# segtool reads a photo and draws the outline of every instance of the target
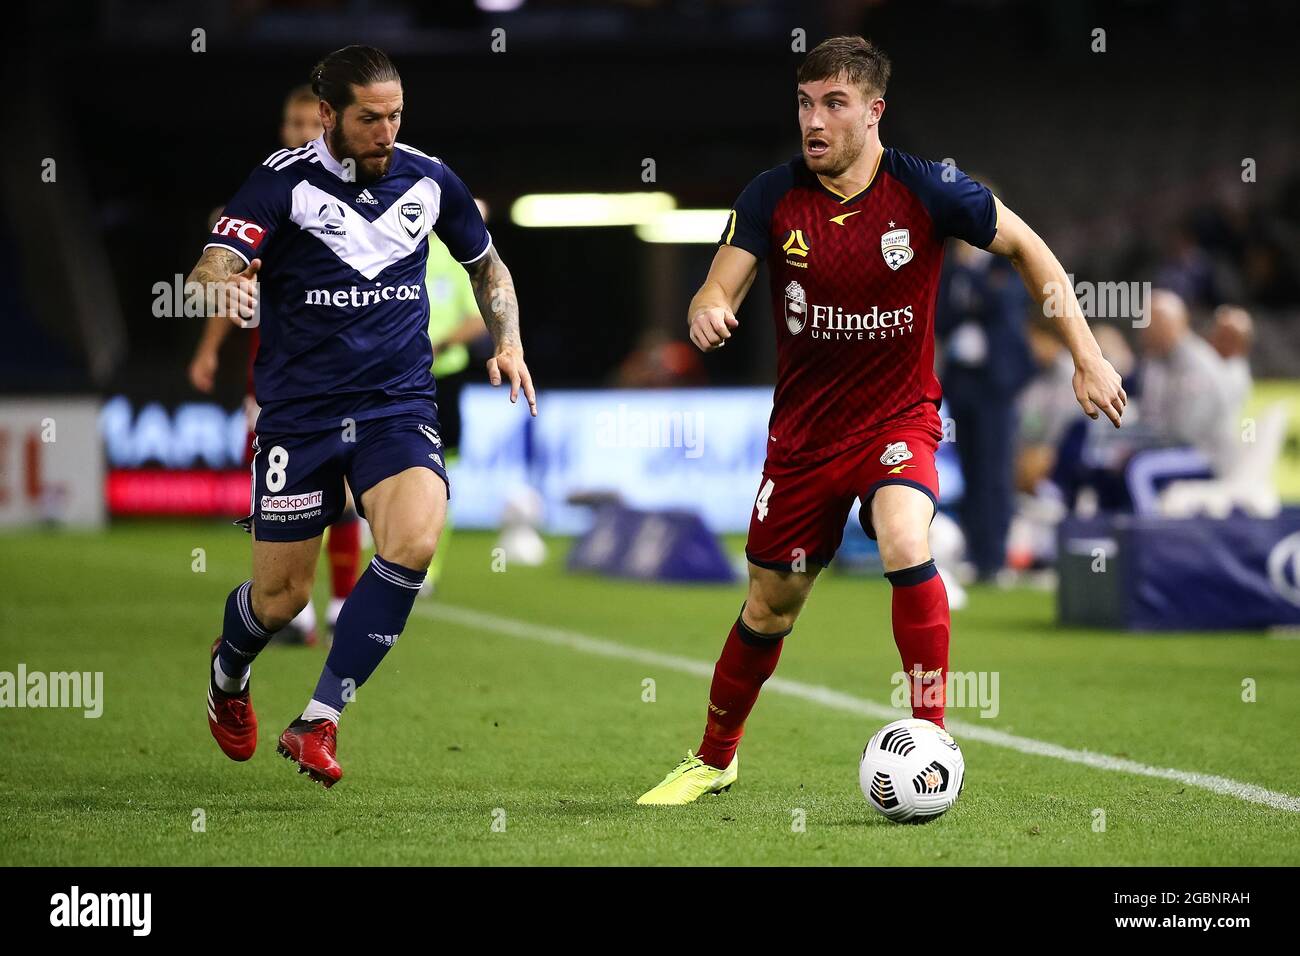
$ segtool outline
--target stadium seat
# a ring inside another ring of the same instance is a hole
[[[1159,496],[1159,513],[1168,517],[1187,517],[1204,514],[1218,518],[1224,518],[1236,508],[1256,517],[1275,517],[1280,509],[1280,499],[1272,475],[1285,440],[1287,419],[1287,406],[1279,401],[1267,407],[1260,418],[1254,442],[1242,442],[1241,452],[1233,461],[1232,467],[1221,478],[1206,480],[1185,480],[1172,482]]]

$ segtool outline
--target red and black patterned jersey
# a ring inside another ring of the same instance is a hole
[[[886,147],[866,188],[847,198],[824,186],[799,157],[755,177],[738,199],[719,243],[742,248],[768,262],[778,354],[778,369],[768,447],[769,461],[780,464],[812,464],[868,438],[883,425],[897,419],[927,421],[937,430],[941,389],[934,372],[934,313],[945,239],[951,235],[983,248],[991,244],[996,232],[996,205],[989,190],[950,165],[927,161]]]

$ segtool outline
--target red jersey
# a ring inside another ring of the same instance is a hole
[[[755,177],[738,199],[719,243],[743,248],[768,263],[779,364],[767,445],[769,461],[783,465],[813,464],[863,441],[899,420],[929,421],[937,428],[941,389],[934,371],[934,313],[945,239],[951,235],[983,248],[991,243],[996,232],[996,207],[990,191],[952,166],[924,160],[886,147],[867,186],[853,197],[842,196],[823,185],[799,157]]]

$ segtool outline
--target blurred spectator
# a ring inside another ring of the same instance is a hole
[[[1219,298],[1213,260],[1197,243],[1196,236],[1189,227],[1179,227],[1172,232],[1169,238],[1165,257],[1157,269],[1155,283],[1159,287],[1173,292],[1183,301],[1194,306],[1212,306],[1218,304]]]
[[[319,100],[309,84],[303,84],[291,90],[284,103],[280,133],[281,140],[286,148],[297,148],[319,137],[324,132],[319,113]]]
[[[1039,318],[1029,326],[1029,345],[1039,371],[1017,400],[1016,509],[1009,536],[1008,563],[1016,571],[1049,566],[1055,560],[1057,524],[1076,506],[1082,488],[1088,488],[1097,505],[1112,509],[1126,507],[1129,499],[1120,474],[1097,468],[1084,454],[1116,433],[1107,419],[1093,421],[1084,416],[1073,393],[1074,365],[1053,321]],[[1130,398],[1125,413],[1126,430],[1138,413],[1131,378],[1135,357],[1121,333],[1113,325],[1093,324],[1093,332],[1103,355],[1123,377]]]
[[[1224,361],[1208,341],[1193,333],[1183,298],[1168,289],[1156,289],[1148,306],[1148,324],[1142,334],[1143,359],[1142,370],[1141,429],[1132,437],[1149,448],[1133,455],[1126,468],[1127,484],[1137,513],[1154,513],[1159,488],[1175,479],[1210,477],[1221,469],[1235,449],[1234,439],[1239,408],[1230,402],[1228,374]]]
[[[1142,419],[1151,443],[1162,446],[1194,446],[1209,455],[1213,455],[1222,436],[1225,421],[1237,411],[1229,406],[1224,362],[1212,346],[1191,330],[1187,306],[1179,295],[1168,289],[1156,289],[1152,295],[1148,313],[1149,323],[1142,333]]]
[[[943,391],[955,426],[957,450],[965,486],[957,514],[967,541],[967,555],[979,580],[993,579],[1006,563],[1006,543],[1014,500],[1015,397],[1034,372],[1025,333],[1029,301],[1021,280],[1008,261],[959,241],[953,244],[945,263],[936,306],[936,332],[944,341]]]
[[[1059,451],[1070,427],[1081,421],[1081,413],[1073,391],[1073,360],[1050,320],[1040,319],[1030,324],[1028,342],[1038,372],[1018,398],[1016,403],[1018,420],[1016,463],[1016,487],[1021,493],[1034,494],[1045,480],[1050,479],[1057,465]]]
[[[1253,384],[1249,360],[1249,355],[1253,342],[1253,323],[1249,313],[1239,306],[1224,305],[1215,310],[1214,323],[1210,337],[1210,343],[1224,362],[1225,393],[1230,408],[1240,411],[1249,397]]]

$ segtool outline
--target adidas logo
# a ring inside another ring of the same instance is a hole
[[[373,205],[378,205],[380,202],[371,195],[368,189],[363,189],[361,193],[357,196],[355,202]]]

